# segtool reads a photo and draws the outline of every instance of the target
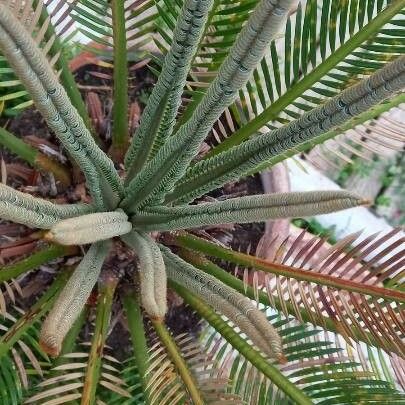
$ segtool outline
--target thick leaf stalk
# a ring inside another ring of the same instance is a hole
[[[33,167],[46,173],[49,172],[53,174],[56,180],[60,181],[62,185],[66,187],[71,184],[71,177],[68,168],[50,157],[42,153],[8,131],[0,127],[0,144],[8,149]]]
[[[26,193],[21,192],[3,184],[0,184],[0,218],[13,221],[30,227],[44,229],[49,229],[56,223],[64,219],[87,214],[94,210],[92,206],[85,204],[55,204],[49,201],[34,197]]]
[[[248,298],[234,290],[212,276],[204,273],[174,254],[167,248],[161,246],[170,279],[181,285],[207,302],[216,310],[222,313],[236,325],[252,340],[254,344],[258,347],[267,355],[273,358],[283,360],[282,347],[281,339],[264,314],[256,308]]]
[[[155,320],[151,321],[158,336],[168,353],[188,392],[189,393],[194,405],[203,405],[206,403],[198,387],[197,382],[191,373],[184,358],[181,353],[174,340],[162,322]]]
[[[113,89],[113,109],[112,113],[113,117],[112,152],[113,156],[118,158],[121,162],[129,143],[128,124],[128,85],[127,48],[125,20],[125,5],[123,0],[112,0],[111,3],[114,48],[113,49],[114,54]]]
[[[21,24],[14,16],[7,6],[3,5],[0,8],[0,48],[18,76],[31,95],[38,109],[43,115],[51,128],[59,138],[69,153],[77,162],[83,171],[96,204],[100,207],[116,205],[123,192],[121,181],[112,162],[100,149],[95,142],[77,111],[72,105],[66,92],[59,82],[45,57],[34,41]]]
[[[104,261],[110,249],[110,242],[100,242],[92,245],[67,282],[43,324],[40,337],[40,344],[44,351],[53,356],[57,356],[60,352],[63,340],[66,335],[77,318],[80,314],[89,297],[91,292],[97,281]]]
[[[247,223],[284,218],[301,217],[324,214],[358,206],[367,203],[364,199],[350,192],[331,190],[332,191],[278,193],[266,195],[258,195],[234,198],[219,202],[207,203],[169,207],[162,206],[145,210],[134,216],[132,220],[134,227],[147,231],[161,231],[176,230],[220,224],[233,223]]]
[[[197,153],[201,143],[224,110],[228,106],[237,98],[238,90],[246,84],[252,71],[262,58],[268,44],[276,35],[286,19],[292,0],[278,1],[262,0],[255,9],[230,51],[229,55],[223,63],[217,76],[212,83],[190,119],[160,149],[154,158],[147,163],[139,174],[130,183],[127,194],[121,206],[133,211],[139,206],[151,202],[155,203],[161,201],[164,195],[172,190],[175,184],[185,173],[188,166]]]
[[[235,180],[249,173],[253,172],[265,162],[277,156],[282,156],[328,131],[344,124],[358,115],[403,89],[405,85],[405,56],[401,56],[358,84],[346,89],[342,93],[287,125],[254,138],[250,139],[242,144],[209,159],[199,162],[190,168],[186,176],[178,185],[174,192],[165,201],[188,202],[199,196],[219,187],[227,182]]]
[[[126,155],[125,162],[128,172],[127,177],[130,181],[139,171],[147,160],[153,156],[171,134],[175,123],[176,114],[181,103],[181,99],[189,70],[206,24],[209,11],[212,6],[213,0],[186,0],[184,4],[174,32],[172,45],[167,55],[161,72],[143,113],[141,122],[133,137],[133,141]]]
[[[144,233],[139,233],[134,231],[122,238],[128,245],[136,251],[139,261],[139,275],[141,290],[141,303],[145,310],[152,319],[164,319],[167,309],[167,281],[166,270],[162,255],[158,246],[150,236]]]
[[[99,294],[96,314],[95,327],[85,374],[82,394],[81,399],[81,405],[88,405],[96,403],[96,393],[102,374],[102,368],[103,352],[106,342],[109,326],[113,302],[114,294],[118,282],[117,278],[106,275],[105,279],[101,280],[99,284]]]
[[[109,239],[129,233],[132,228],[127,216],[123,211],[118,210],[111,212],[106,212],[89,214],[67,219],[56,223],[45,236],[47,240],[64,245],[82,245],[92,243]]]

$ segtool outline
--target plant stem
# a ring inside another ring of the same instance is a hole
[[[107,335],[113,300],[114,292],[118,282],[116,278],[109,274],[99,283],[99,294],[96,315],[94,335],[93,335],[90,353],[88,359],[81,401],[81,405],[93,405],[96,400],[96,391],[100,377],[103,352]]]
[[[124,0],[111,0],[114,48],[114,70],[113,77],[114,85],[113,94],[114,98],[112,116],[113,114],[112,155],[121,161],[127,149],[129,142],[127,108],[128,110],[128,82],[127,59],[127,48],[125,22],[125,11]]]
[[[41,265],[55,259],[63,256],[72,255],[78,252],[78,247],[72,246],[50,245],[31,255],[30,256],[15,263],[0,267],[0,282],[7,281],[13,278],[15,278],[24,273],[37,268]]]
[[[55,160],[47,156],[31,146],[5,129],[0,126],[0,144],[2,145],[35,168],[42,171],[53,173],[56,179],[60,181],[66,187],[71,184],[71,177],[69,171],[66,167]]]
[[[268,107],[260,114],[248,123],[242,127],[207,154],[204,158],[208,158],[241,143],[255,133],[269,122],[273,120],[288,106],[322,78],[341,61],[364,42],[368,41],[376,35],[379,28],[392,19],[396,14],[400,13],[405,4],[405,0],[398,0],[393,2],[388,6],[372,20],[318,66],[278,99]]]
[[[370,285],[366,285],[363,283],[331,276],[326,274],[321,273],[308,270],[299,269],[285,265],[265,261],[254,256],[249,255],[233,251],[233,250],[224,248],[200,238],[190,235],[180,234],[175,238],[184,243],[187,247],[209,255],[221,259],[240,265],[248,267],[252,267],[267,273],[283,276],[294,279],[299,281],[303,281],[347,291],[359,293],[377,298],[381,298],[392,301],[396,301],[401,303],[405,302],[405,293],[401,291]]]
[[[142,312],[139,303],[138,297],[135,297],[135,291],[129,290],[124,292],[123,299],[123,304],[126,314],[130,334],[133,347],[133,352],[137,368],[140,375],[142,384],[144,397],[147,397],[147,377],[146,377],[149,359],[148,350],[145,334]]]
[[[190,371],[175,342],[166,328],[162,321],[151,319],[151,321],[162,343],[168,352],[170,357],[173,362],[183,381],[192,399],[194,405],[202,405],[205,403],[198,388],[195,380]]]
[[[170,281],[171,288],[174,288],[191,307],[214,328],[240,353],[256,368],[261,372],[283,391],[287,395],[298,404],[303,405],[310,405],[314,403],[295,385],[291,382],[274,366],[266,361],[257,350],[256,350],[236,333],[228,324],[207,305],[184,288]]]
[[[207,259],[203,255],[199,256],[190,251],[183,251],[180,255],[189,262],[200,269],[209,274],[253,300],[257,299],[264,305],[271,307],[279,311],[283,311],[286,309],[289,315],[297,317],[297,312],[292,303],[286,301],[282,303],[279,297],[274,296],[271,303],[268,296],[264,291],[255,292],[252,286],[246,284]],[[320,317],[314,312],[309,313],[306,309],[300,308],[300,316],[303,321],[313,324],[315,326],[319,326],[335,333],[342,333],[341,327],[339,327],[339,323],[335,322],[331,319],[326,317]],[[356,325],[351,325],[350,329],[353,338],[357,341],[363,341],[376,347],[379,347],[379,344],[370,333],[359,329]],[[393,352],[398,352],[395,346],[391,344],[389,340],[384,339],[384,347]]]

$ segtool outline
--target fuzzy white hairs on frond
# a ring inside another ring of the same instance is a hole
[[[271,357],[279,359],[283,359],[281,338],[262,312],[256,308],[250,300],[241,294],[215,278],[196,268],[171,252],[168,248],[160,245],[167,268],[168,276],[173,280],[202,298],[216,310],[222,313],[226,316],[246,334],[264,353]]]
[[[15,190],[10,187],[0,183],[0,218],[22,224],[30,227],[44,229],[49,229],[56,223],[64,219],[91,213],[94,209],[91,205],[83,204],[67,204],[59,205],[43,199],[37,198],[25,193]]]
[[[97,281],[104,261],[107,256],[111,245],[110,242],[98,242],[90,247],[88,251],[67,282],[43,324],[40,337],[40,344],[46,353],[56,356],[59,354],[63,340],[69,330],[83,309],[91,292]]]
[[[154,240],[147,234],[134,231],[122,237],[123,241],[133,248],[137,254],[139,261],[139,275],[141,291],[141,301],[142,305],[149,316],[154,319],[163,319],[167,310],[167,281],[165,264],[163,260],[162,255],[158,246]]]
[[[123,211],[119,210],[111,212],[106,212],[89,214],[67,219],[56,223],[47,234],[46,238],[51,241],[64,245],[82,245],[104,240],[110,239],[114,237],[123,235],[130,232],[132,228],[127,216]]]

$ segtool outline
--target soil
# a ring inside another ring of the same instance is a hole
[[[101,147],[107,152],[110,145],[112,92],[111,83],[111,70],[94,65],[80,67],[75,75],[83,96],[88,105],[93,123],[97,129]],[[55,196],[55,188],[50,185],[52,178],[47,174],[39,173],[24,162],[1,148],[0,153],[6,165],[8,175],[6,184],[21,190],[30,185],[32,194],[47,198],[56,198],[61,201],[74,202],[83,197],[84,188],[83,179],[76,176],[76,183],[66,190],[58,189]],[[248,224],[229,227],[212,227],[203,232],[236,250],[244,252],[255,252],[257,244],[263,234],[264,224]],[[33,108],[29,108],[16,117],[9,119],[0,118],[0,125],[6,125],[9,131],[20,137],[34,135],[62,154],[59,143],[47,127],[41,115]],[[141,64],[139,68],[132,69],[129,86],[130,118],[131,133],[136,127],[141,113],[155,80],[147,67]],[[25,308],[29,308],[62,265],[72,262],[72,258],[57,260],[42,267],[40,271],[31,273],[22,279],[20,284],[27,297],[18,304]],[[181,303],[173,292],[169,292],[170,304],[166,320],[169,327],[175,334],[187,332],[197,334],[201,327],[200,319],[190,308]],[[108,341],[116,357],[123,359],[130,349],[123,344],[128,334],[120,304],[115,303],[111,323],[115,324]],[[241,181],[233,183],[213,192],[209,196],[218,199],[262,193],[260,176],[253,176]],[[121,281],[130,279],[128,275],[134,271],[135,259],[134,254],[118,242],[115,254],[107,260],[106,266],[121,277]],[[0,220],[0,226],[5,226],[3,234],[0,238],[0,259],[3,245],[7,242],[29,236],[32,231],[24,227],[19,227],[16,233],[15,226]],[[10,170],[15,164],[27,170],[32,176],[22,177]],[[90,339],[90,322],[82,332],[83,341]],[[14,257],[2,259],[5,264],[21,258],[21,254]],[[206,146],[214,143],[218,140],[211,135]],[[233,267],[226,266],[231,272]],[[14,230],[14,234],[8,233]],[[35,249],[35,243],[31,250]]]

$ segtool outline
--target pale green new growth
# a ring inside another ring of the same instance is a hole
[[[7,6],[0,6],[0,48],[26,88],[30,93],[38,109],[43,115],[51,128],[59,138],[67,150],[77,162],[85,175],[95,203],[100,208],[115,208],[123,191],[121,181],[111,160],[102,152],[93,139],[79,114],[72,105],[63,87],[59,82],[48,62],[33,39],[26,31]]]
[[[154,319],[163,319],[167,309],[167,286],[166,271],[161,252],[158,246],[150,236],[144,233],[139,233],[134,231],[129,234],[122,237],[123,241],[136,251],[138,256],[140,268],[139,274],[141,291],[141,299],[142,305],[150,317]]]
[[[265,315],[255,307],[249,299],[226,285],[212,276],[206,274],[172,253],[168,248],[161,246],[164,259],[167,266],[168,276],[174,281],[185,287],[209,303],[212,307],[226,316],[233,322],[265,353],[271,357],[282,358],[282,344],[281,339],[276,331],[268,321]]]
[[[367,202],[357,195],[344,190],[332,191],[296,192],[262,195],[256,195],[229,199],[221,202],[203,203],[196,205],[189,205],[170,207],[156,207],[147,209],[132,217],[134,227],[147,231],[156,230],[163,231],[184,229],[218,224],[255,222],[283,218],[302,217],[329,213],[357,206]]]
[[[10,187],[0,183],[0,218],[13,221],[31,227],[43,229],[48,229],[60,220],[90,213],[94,210],[92,206],[84,204],[67,204],[59,205],[30,195],[16,190]]]
[[[118,211],[88,214],[60,221],[53,226],[46,236],[48,240],[64,245],[81,245],[109,239],[129,233],[132,228],[127,216],[122,210],[116,210]]]
[[[41,330],[40,343],[44,350],[55,357],[59,354],[63,340],[65,336],[84,307],[90,294],[98,279],[102,266],[111,246],[111,242],[99,242],[91,246],[86,254],[71,276],[58,297],[52,309],[45,320]]]
[[[245,175],[254,173],[263,167],[269,159],[286,153],[301,144],[316,144],[316,137],[339,125],[341,125],[402,89],[405,84],[405,56],[401,56],[359,83],[347,89],[321,106],[315,108],[298,119],[278,129],[251,139],[227,151],[200,162],[189,168],[187,174],[178,184],[174,192],[166,197],[166,202],[172,202],[183,203],[188,202],[230,181],[236,180]]]
[[[212,5],[213,0],[188,0],[185,1],[174,32],[172,45],[165,58],[165,62],[157,82],[154,87],[142,116],[142,120],[134,135],[134,140],[127,152],[125,160],[127,171],[127,181],[137,174],[147,160],[153,156],[171,134],[175,123],[176,114],[181,103],[181,98],[192,59],[196,51],[202,35],[209,11]]]
[[[232,47],[217,76],[212,83],[190,119],[165,143],[152,160],[147,163],[139,174],[131,182],[128,188],[127,195],[121,204],[122,207],[132,212],[138,207],[151,202],[155,204],[161,202],[164,195],[172,190],[175,184],[185,173],[188,166],[197,153],[199,146],[223,111],[228,106],[236,99],[239,89],[246,84],[254,68],[261,59],[269,42],[274,39],[286,18],[293,0],[262,0],[255,9]]]

